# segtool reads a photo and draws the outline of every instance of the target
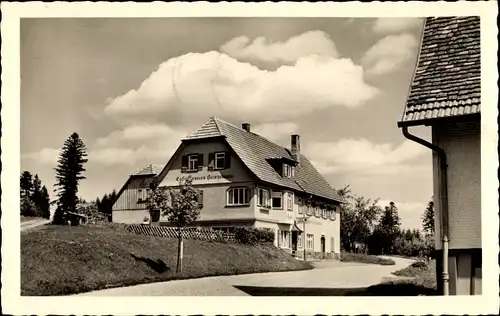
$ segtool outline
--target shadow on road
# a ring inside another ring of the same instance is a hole
[[[252,296],[401,296],[436,295],[435,291],[425,287],[411,284],[381,284],[373,286],[358,288],[298,288],[276,287],[269,287],[247,286],[235,285],[234,287]]]

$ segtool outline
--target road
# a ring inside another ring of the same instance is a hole
[[[21,223],[21,231],[25,231],[31,229],[50,223],[50,220],[41,218],[37,218],[37,219],[30,220],[22,222]]]
[[[315,267],[313,270],[251,274],[227,276],[208,277],[195,279],[153,283],[127,287],[116,288],[80,294],[87,296],[227,296],[262,295],[342,295],[341,292],[356,288],[362,288],[377,284],[394,277],[391,272],[404,268],[411,264],[412,260],[400,258],[392,258],[397,264],[390,266],[356,263],[347,263],[331,260],[325,260],[312,263]]]

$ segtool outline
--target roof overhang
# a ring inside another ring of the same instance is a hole
[[[455,122],[461,122],[474,121],[480,119],[480,113],[474,113],[472,114],[461,115],[455,116],[451,116],[439,118],[434,118],[419,120],[401,121],[397,122],[398,128],[406,127],[419,126],[430,126],[442,123]]]

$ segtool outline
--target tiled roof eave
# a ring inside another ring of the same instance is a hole
[[[430,126],[434,124],[438,124],[444,122],[456,122],[471,121],[475,120],[480,119],[481,113],[477,111],[477,113],[466,114],[453,116],[441,117],[432,118],[415,120],[402,120],[397,123],[399,128],[406,126],[408,127],[415,126]]]
[[[259,179],[261,183],[272,185],[287,189],[291,191],[298,192],[305,194],[311,195],[315,197],[317,197],[331,201],[340,203],[344,203],[345,201],[341,199],[338,199],[324,195],[317,193],[311,192],[307,190],[306,190],[299,184],[297,184],[300,189],[300,190],[295,187],[288,185],[287,185],[280,183],[276,183]]]

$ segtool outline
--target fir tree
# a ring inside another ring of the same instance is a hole
[[[435,224],[434,220],[435,216],[434,207],[434,202],[430,201],[422,216],[422,221],[423,231],[428,234],[434,234],[435,230]]]
[[[45,185],[44,185],[41,190],[40,206],[41,212],[42,217],[48,219],[50,218],[50,197],[48,193],[48,191]]]
[[[57,201],[58,207],[54,215],[53,224],[64,224],[64,213],[68,211],[76,212],[76,210],[78,199],[77,195],[79,182],[85,178],[82,174],[85,170],[84,165],[88,160],[85,158],[87,157],[86,148],[83,142],[77,133],[73,133],[65,142],[59,156],[58,165],[55,169],[56,173],[56,181]]]

